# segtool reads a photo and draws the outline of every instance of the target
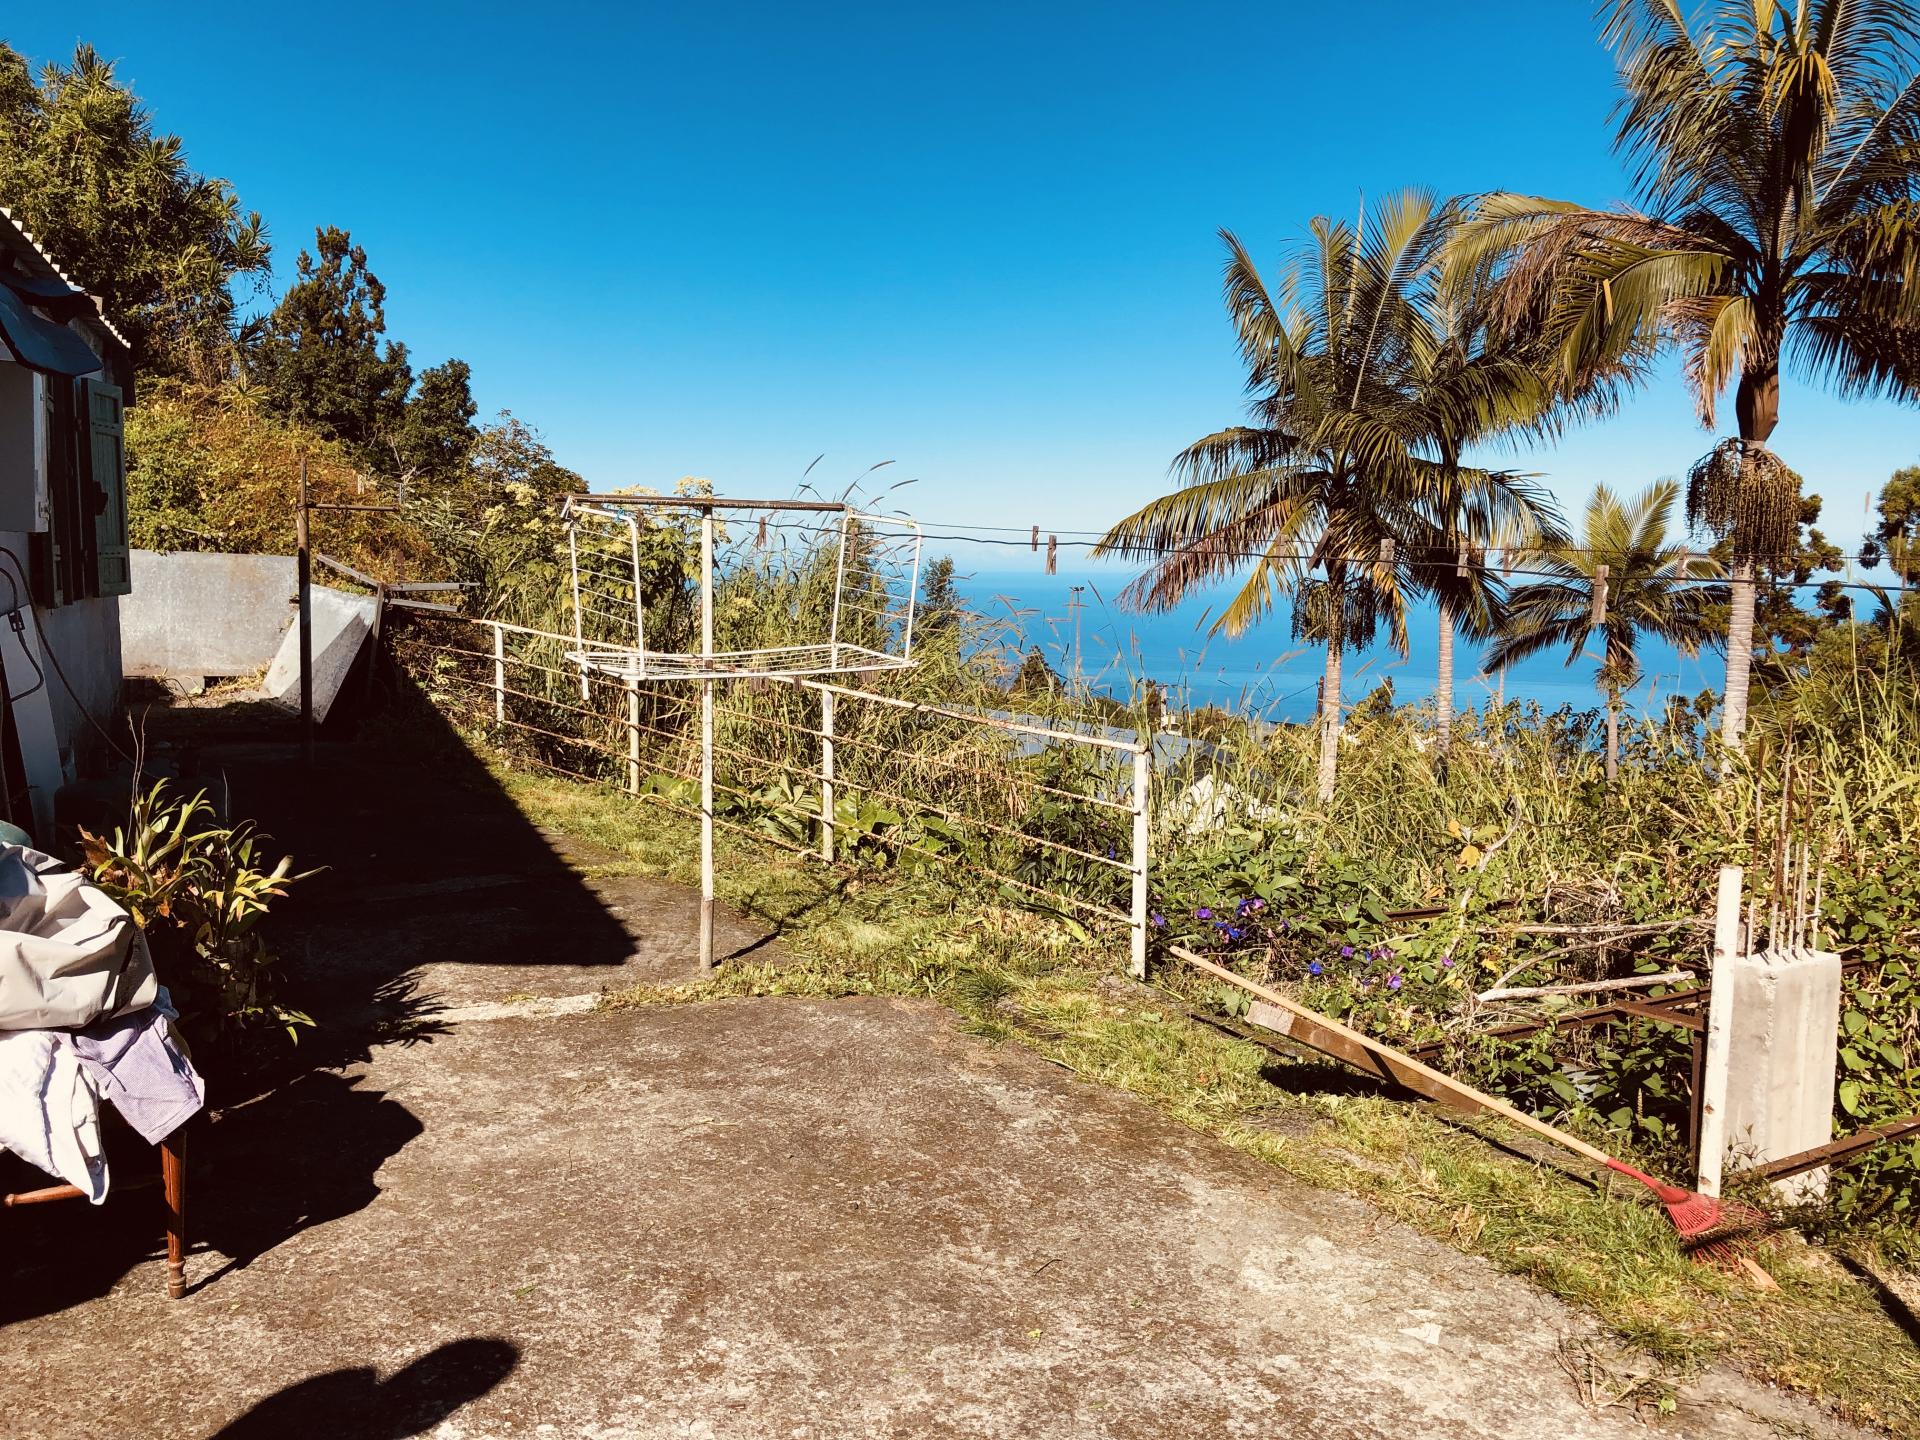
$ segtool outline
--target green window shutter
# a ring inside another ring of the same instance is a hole
[[[124,414],[121,391],[111,385],[91,380],[84,382],[86,453],[96,510],[94,520],[98,594],[108,596],[130,593],[131,583],[125,474]]]

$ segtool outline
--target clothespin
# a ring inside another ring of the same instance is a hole
[[[755,548],[766,548],[768,533],[768,516],[764,515],[759,516],[755,544]]]
[[[1591,626],[1597,628],[1605,624],[1607,612],[1609,566],[1601,563],[1595,567],[1592,596]]]
[[[1389,569],[1393,567],[1395,559],[1395,540],[1391,537],[1386,537],[1381,540],[1379,548],[1379,563],[1382,568]]]
[[[1511,551],[1503,548],[1501,552],[1501,573],[1504,578],[1510,577],[1512,564]]]
[[[1032,527],[1031,534],[1031,548],[1036,554],[1039,549],[1040,528],[1037,524]]]
[[[1050,534],[1048,538],[1045,567],[1045,573],[1049,575],[1057,573],[1057,561],[1058,543],[1057,536]]]
[[[1466,580],[1469,575],[1469,570],[1467,558],[1464,552],[1457,553],[1456,575],[1457,579]]]
[[[1680,578],[1689,578],[1691,566],[1691,549],[1683,544],[1679,552],[1677,572]]]

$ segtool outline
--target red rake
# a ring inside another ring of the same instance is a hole
[[[1407,1055],[1177,945],[1171,952],[1196,968],[1248,991],[1279,1013],[1248,1017],[1262,1026],[1339,1061],[1455,1109],[1495,1114],[1549,1141],[1647,1186],[1663,1206],[1685,1249],[1694,1258],[1724,1263],[1737,1259],[1736,1244],[1764,1218],[1756,1210],[1665,1183],[1496,1098],[1473,1089]]]

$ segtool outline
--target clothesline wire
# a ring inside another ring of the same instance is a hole
[[[1397,568],[1421,570],[1470,569],[1486,574],[1498,574],[1500,578],[1536,578],[1565,581],[1592,578],[1566,575],[1556,572],[1457,559],[1449,554],[1445,558],[1419,559],[1397,552],[1391,563]],[[1776,589],[1820,589],[1830,586],[1838,589],[1874,592],[1903,588],[1897,584],[1881,585],[1866,581],[1814,580],[1799,581],[1764,577],[1755,582]],[[1214,552],[1221,558],[1234,561],[1267,560],[1318,564],[1320,558],[1308,552],[1272,552],[1257,548]],[[966,535],[930,533],[924,538],[1027,549],[1027,541],[1006,541]],[[1698,586],[1730,584],[1728,576],[1669,576],[1663,577],[1671,584]],[[1130,558],[1138,561],[1144,553],[1171,556],[1191,547],[1169,546],[1139,546]],[[1358,566],[1377,564],[1375,557],[1346,557],[1349,563]],[[1594,554],[1607,552],[1588,550],[1564,553]],[[1704,552],[1695,558],[1706,559]]]

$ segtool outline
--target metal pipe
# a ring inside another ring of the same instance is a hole
[[[618,507],[678,506],[700,509],[703,513],[717,509],[751,510],[756,509],[816,511],[848,513],[852,507],[840,502],[735,499],[711,496],[618,495],[612,494],[576,494],[563,497],[564,504]]]
[[[627,521],[629,530],[632,565],[636,630],[635,638],[636,648],[635,670],[637,676],[644,677],[646,673],[646,654],[642,576],[640,553],[639,529],[635,516],[628,514]]]
[[[1151,754],[1143,749],[1134,755],[1133,804],[1133,866],[1131,908],[1131,970],[1135,980],[1147,979],[1149,824],[1149,798],[1151,779]]]
[[[829,656],[831,665],[837,667],[840,659],[840,640],[839,631],[842,591],[844,583],[848,530],[854,522],[854,515],[850,512],[843,516],[836,566],[836,573],[829,639]]]
[[[709,673],[701,682],[701,853],[700,966],[703,973],[712,974],[714,967],[713,945],[714,933],[714,681]],[[710,669],[714,652],[713,557],[715,524],[712,506],[701,509],[701,533],[700,623],[703,666]]]
[[[913,528],[913,556],[905,609],[906,613],[904,641],[902,656],[903,661],[911,662],[914,622],[918,599],[917,589],[923,537],[917,524]]]
[[[310,520],[311,503],[307,457],[302,453],[300,461],[296,531],[297,555],[298,653],[299,664],[302,762],[309,767],[314,763],[315,751],[312,669],[312,618]]]
[[[637,680],[630,676],[624,682],[626,701],[628,738],[626,772],[628,793],[637,795],[640,789],[641,749],[640,695]]]
[[[583,702],[590,698],[584,660],[586,646],[583,629],[577,542],[578,518],[571,514],[572,497],[568,497],[568,510],[563,512],[568,520],[568,537],[570,566],[573,594],[574,627],[576,650],[582,655],[580,685]]]
[[[494,687],[495,716],[496,722],[505,722],[506,667],[505,663],[504,628],[495,621],[493,628]]]
[[[836,696],[829,691],[821,693],[821,819],[821,859],[829,864],[835,860],[835,706]]]
[[[912,712],[944,716],[1003,730],[1134,754],[1143,752],[1147,747],[1138,741],[1122,741],[1102,735],[1057,730],[1028,724],[985,713],[902,700],[879,694],[807,679],[800,679],[795,682],[805,687],[852,696],[858,699]]]

